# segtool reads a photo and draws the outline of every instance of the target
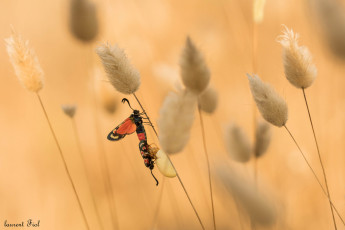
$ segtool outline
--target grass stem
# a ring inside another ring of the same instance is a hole
[[[315,172],[311,166],[309,162],[304,154],[301,149],[294,137],[290,131],[285,124],[284,127],[289,134],[292,139],[296,145],[303,157],[308,166],[313,174],[315,179],[316,179],[324,194],[328,199],[333,208],[334,209],[341,220],[344,226],[345,226],[345,223],[343,219],[339,213],[337,209],[334,205],[324,188],[321,183]]]
[[[53,136],[55,142],[58,148],[60,156],[63,162],[64,167],[69,180],[72,186],[73,190],[78,202],[79,208],[82,214],[83,219],[85,223],[87,229],[89,230],[90,228],[83,208],[74,183],[70,173],[64,156],[62,152],[62,150],[58,141],[55,133],[53,129],[49,118],[44,105],[39,94],[37,92],[37,96],[44,114],[49,126],[51,132]]]
[[[113,229],[119,229],[119,225],[117,213],[116,204],[114,196],[115,195],[113,187],[111,181],[110,170],[108,164],[109,161],[107,156],[103,142],[101,136],[101,131],[99,123],[97,107],[96,100],[95,98],[94,121],[96,132],[97,140],[100,152],[101,168],[102,173],[103,175],[103,179],[105,179],[105,186],[107,194],[107,196],[109,199],[109,206],[110,210]]]
[[[176,175],[182,188],[183,188],[184,192],[186,195],[194,211],[203,230],[205,230],[205,228],[197,211],[196,210],[195,206],[194,206],[188,193],[182,181],[180,176],[177,171],[174,165],[171,160],[169,155],[167,155],[168,158],[170,162],[176,173]],[[139,100],[135,93],[133,93],[133,95],[141,108],[143,113],[144,113],[146,117],[151,125],[152,128],[155,133],[157,138],[158,138],[158,134],[155,129],[151,121],[142,105]]]
[[[212,212],[213,220],[213,225],[215,230],[216,230],[216,224],[214,208],[214,204],[212,188],[212,184],[210,168],[209,156],[208,155],[206,143],[205,130],[204,124],[201,111],[200,106],[198,106],[198,111],[200,120],[202,136],[203,140],[203,146],[206,159],[208,172],[209,186],[211,201]]]
[[[89,77],[91,83],[92,81],[92,90],[91,94],[94,108],[92,109],[93,113],[94,123],[96,131],[97,144],[99,148],[99,156],[101,169],[102,179],[104,180],[104,184],[108,200],[109,200],[109,206],[111,218],[112,225],[112,229],[119,229],[119,224],[117,212],[116,204],[114,196],[115,196],[114,190],[111,181],[110,170],[108,164],[108,160],[106,152],[101,134],[102,134],[99,122],[99,118],[97,106],[96,92],[95,91],[96,89],[94,80],[90,74]],[[93,59],[93,49],[91,44],[88,50],[88,55],[86,55],[87,59],[87,65],[90,66],[90,69],[93,69],[94,62]]]
[[[257,43],[258,43],[257,39],[257,35],[258,31],[257,28],[257,24],[254,19],[254,14],[252,14],[252,70],[254,74],[257,74]],[[256,104],[255,102],[251,102],[253,103],[252,106],[253,115],[252,119],[253,125],[253,131],[254,139],[256,138],[257,120],[257,113]],[[255,183],[257,186],[257,169],[258,171],[257,164],[257,160],[258,160],[256,155],[254,155],[253,162],[254,160],[253,168],[254,172],[253,173]],[[253,3],[254,5],[254,0]]]
[[[97,205],[95,195],[91,187],[90,182],[90,177],[88,172],[87,169],[86,161],[81,147],[81,143],[79,135],[76,124],[75,118],[73,116],[72,119],[72,124],[75,137],[80,157],[82,160],[83,169],[87,179],[87,183],[90,191],[91,193],[92,203],[94,207],[97,219],[99,223],[101,229],[104,230],[104,228],[100,215],[99,210],[97,207]]]
[[[317,150],[318,156],[322,170],[326,187],[327,194],[329,198],[331,212],[334,225],[334,228],[337,229],[336,221],[335,218],[334,213],[331,202],[331,198],[329,190],[328,183],[325,170],[321,156],[318,143],[315,132],[314,126],[312,120],[311,115],[308,104],[307,99],[304,88],[302,88],[302,90],[306,106],[308,113],[309,118],[313,134]]]

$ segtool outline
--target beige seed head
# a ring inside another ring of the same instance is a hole
[[[70,29],[73,35],[78,39],[84,42],[89,42],[95,39],[97,35],[99,30],[98,26],[98,22],[96,8],[95,4],[87,0],[71,0],[70,5],[70,14],[69,23]]]
[[[298,41],[299,35],[294,33],[293,30],[289,30],[286,26],[283,31],[283,35],[279,36],[279,41],[283,47],[283,57],[284,69],[285,75],[289,82],[298,88],[306,88],[310,86],[314,81],[317,74],[317,70],[315,66],[312,62],[312,57],[307,47],[301,46],[298,45]]]
[[[254,153],[255,157],[261,157],[267,150],[269,146],[271,139],[271,131],[270,126],[267,122],[263,121],[262,121],[258,123],[256,130],[255,140]]]
[[[250,160],[252,152],[251,149],[251,145],[249,140],[242,129],[237,125],[236,124],[232,124],[227,127],[225,137],[227,150],[231,158],[236,161],[241,162],[247,162]]]
[[[160,144],[165,153],[170,154],[180,152],[184,148],[188,141],[190,136],[190,132],[194,119],[195,106],[197,101],[196,97],[191,93],[187,91],[183,91],[178,93],[170,92],[166,98],[160,110],[160,115],[158,119],[157,124],[160,132],[159,138]]]
[[[207,113],[211,114],[216,110],[218,103],[218,95],[217,91],[213,88],[212,87],[208,87],[199,97],[198,99],[198,103],[201,110]]]
[[[172,178],[176,176],[176,172],[171,162],[168,157],[163,150],[159,150],[156,155],[157,159],[156,158],[155,163],[157,167],[162,174],[163,175],[167,177]]]
[[[265,120],[274,125],[280,127],[284,126],[286,124],[288,117],[288,108],[286,103],[284,99],[275,91],[273,87],[268,84],[264,82],[256,75],[250,76],[252,75],[247,74],[252,94],[258,108],[261,114]]]
[[[228,193],[230,193],[239,204],[248,214],[253,222],[258,225],[267,226],[271,226],[276,222],[277,218],[277,213],[276,208],[273,201],[269,197],[268,195],[264,194],[263,189],[258,190],[255,184],[232,170],[227,166],[222,163],[218,163],[215,168],[217,178],[221,184],[225,187]]]
[[[344,6],[342,1],[334,0],[316,0],[314,1],[308,1],[314,5],[310,6],[316,10],[316,16],[318,16],[319,21],[317,21],[321,26],[323,34],[331,50],[334,54],[340,58],[345,59],[345,13]]]
[[[202,93],[207,87],[209,83],[210,77],[210,72],[206,64],[202,54],[196,47],[193,43],[189,37],[188,37],[183,51],[181,56],[180,63],[181,75],[183,83],[187,89],[196,94]]]
[[[102,44],[104,45],[99,46],[96,51],[102,61],[105,71],[110,82],[115,88],[118,91],[124,94],[131,94],[137,91],[140,85],[140,75],[138,71],[133,67],[128,59],[125,54],[124,50],[115,45],[113,46],[106,44]]]
[[[253,9],[253,19],[255,23],[261,23],[263,19],[264,13],[264,9],[266,2],[266,0],[254,0]]]
[[[74,105],[62,105],[61,107],[64,113],[71,118],[73,118],[75,114],[76,110],[76,106]]]
[[[12,28],[12,33],[9,38],[5,39],[6,43],[6,48],[11,62],[14,68],[16,74],[18,78],[21,83],[27,90],[37,93],[43,88],[44,83],[43,70],[42,70],[37,57],[33,49],[30,49],[28,41],[24,41],[20,35]]]

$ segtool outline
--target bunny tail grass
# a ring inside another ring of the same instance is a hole
[[[81,143],[78,131],[77,130],[76,122],[74,117],[71,117],[72,121],[72,124],[75,137],[77,143],[77,147],[81,158],[82,159],[83,169],[85,174],[87,178],[87,182],[89,189],[91,193],[92,203],[94,207],[96,214],[97,219],[99,223],[101,229],[103,230],[105,229],[102,222],[100,215],[99,210],[96,204],[96,197],[91,187],[90,183],[90,179],[89,174],[87,170],[85,158],[83,152],[82,153]]]
[[[77,199],[80,210],[87,229],[89,230],[90,228],[83,208],[75,186],[68,168],[67,165],[66,161],[62,152],[62,150],[58,141],[55,133],[53,129],[49,118],[43,103],[39,94],[37,93],[36,93],[42,109],[43,111],[49,126],[49,127],[54,139],[59,151],[60,156],[63,162],[65,170],[67,174],[69,180],[71,184],[75,195]]]
[[[285,124],[284,127],[289,134],[292,139],[296,145],[303,157],[308,166],[312,172],[314,176],[314,177],[317,181],[321,188],[324,194],[328,199],[331,205],[336,212],[339,217],[341,220],[344,226],[345,226],[345,223],[343,219],[336,208],[325,190],[320,181],[315,172],[311,166],[309,162],[305,156],[297,142],[294,137],[290,131]]]
[[[311,126],[313,133],[314,138],[317,150],[318,156],[322,170],[326,187],[327,194],[329,198],[331,212],[335,229],[337,229],[336,221],[335,219],[334,212],[332,206],[330,193],[328,185],[328,183],[325,170],[321,156],[318,143],[316,136],[314,127],[311,116],[307,100],[304,87],[302,89],[304,98],[306,105]]]
[[[207,150],[206,141],[204,124],[203,120],[200,106],[198,106],[198,110],[200,119],[201,129],[202,134],[204,151],[207,163],[208,171],[210,195],[211,199],[211,203],[213,219],[213,225],[215,230],[216,230],[216,224],[214,206],[213,195],[212,188],[212,184],[210,168],[210,164]]]
[[[176,173],[176,175],[190,203],[196,215],[201,226],[203,230],[205,230],[205,228],[197,211],[191,200],[191,199],[177,171],[168,154],[167,155],[168,159],[170,162]],[[157,138],[158,138],[158,135],[151,121],[142,105],[139,100],[135,93],[132,93],[132,94],[135,98],[142,110],[149,122],[152,128],[155,133]]]

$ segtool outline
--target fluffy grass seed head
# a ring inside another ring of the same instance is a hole
[[[218,163],[215,168],[216,170],[216,175],[219,182],[224,185],[228,193],[230,193],[237,200],[239,204],[246,212],[254,223],[258,225],[265,226],[271,226],[276,222],[277,218],[277,211],[273,201],[269,197],[268,195],[263,192],[263,189],[258,190],[255,184],[251,181],[236,173],[228,167],[222,163]]]
[[[212,114],[216,110],[218,103],[218,94],[216,90],[212,87],[208,87],[199,97],[198,100],[198,104],[201,110],[207,113]]]
[[[279,36],[279,41],[283,48],[283,60],[285,76],[291,84],[298,88],[306,88],[310,86],[314,81],[317,75],[317,70],[315,66],[312,62],[312,57],[307,47],[298,45],[298,41],[299,35],[293,32],[293,30],[286,27],[284,27],[283,35]]]
[[[165,153],[170,154],[180,152],[184,148],[188,141],[190,136],[190,132],[194,119],[194,114],[196,106],[197,99],[195,95],[187,91],[181,91],[177,93],[171,91],[166,98],[160,110],[160,114],[157,123],[160,132],[159,138],[160,144]]]
[[[95,39],[98,34],[99,29],[98,22],[96,5],[88,0],[70,0],[70,12],[69,25],[71,33],[78,39],[84,42],[89,42]]]
[[[232,124],[227,127],[225,135],[225,141],[228,153],[233,160],[244,163],[249,161],[251,157],[252,153],[251,145],[249,140],[242,129],[237,125],[236,124]]]
[[[329,47],[333,54],[342,59],[345,59],[345,12],[343,2],[336,0],[316,0],[314,1],[308,1],[312,4],[314,4],[310,6],[316,10],[316,15],[320,21],[315,22],[321,24],[322,32]]]
[[[27,90],[37,93],[43,88],[44,82],[44,74],[34,50],[29,47],[29,42],[23,40],[21,36],[12,28],[12,33],[10,37],[5,40],[6,44],[6,48],[11,62],[14,68],[16,74],[18,78],[21,83]]]
[[[114,86],[116,90],[124,94],[131,94],[136,92],[141,84],[140,79],[140,75],[138,71],[132,66],[125,53],[123,49],[120,48],[116,45],[112,46],[108,44],[104,44],[99,46],[96,51],[102,61],[105,71],[110,82]]]
[[[252,94],[258,108],[261,114],[266,121],[278,127],[282,127],[286,124],[288,117],[288,108],[286,103],[284,99],[275,91],[273,87],[268,84],[264,82],[256,75],[250,76],[252,75],[247,74]]]
[[[255,137],[254,154],[256,158],[260,157],[265,154],[269,146],[271,139],[271,130],[270,126],[267,122],[263,121],[260,121],[257,125]]]
[[[180,60],[180,68],[182,80],[186,88],[197,95],[203,92],[207,87],[209,83],[210,79],[210,72],[207,66],[203,56],[201,52],[197,48],[189,37],[188,37],[185,44]]]
[[[263,19],[264,15],[264,9],[266,2],[266,0],[254,0],[253,9],[253,19],[255,23],[261,23]]]
[[[76,106],[74,105],[62,105],[61,107],[63,111],[68,117],[73,118],[75,114],[76,110]]]

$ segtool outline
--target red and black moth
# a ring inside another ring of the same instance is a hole
[[[153,153],[149,151],[150,146],[147,142],[147,138],[145,129],[144,124],[152,125],[148,122],[144,122],[143,119],[148,119],[143,117],[144,113],[140,113],[140,111],[132,108],[127,98],[123,98],[122,103],[127,102],[129,106],[134,112],[126,119],[108,134],[107,139],[111,141],[118,141],[122,139],[126,136],[136,132],[139,140],[139,149],[142,157],[144,161],[145,166],[149,168],[153,177],[156,181],[156,185],[158,186],[159,182],[153,174],[152,171],[153,170],[156,157]]]

